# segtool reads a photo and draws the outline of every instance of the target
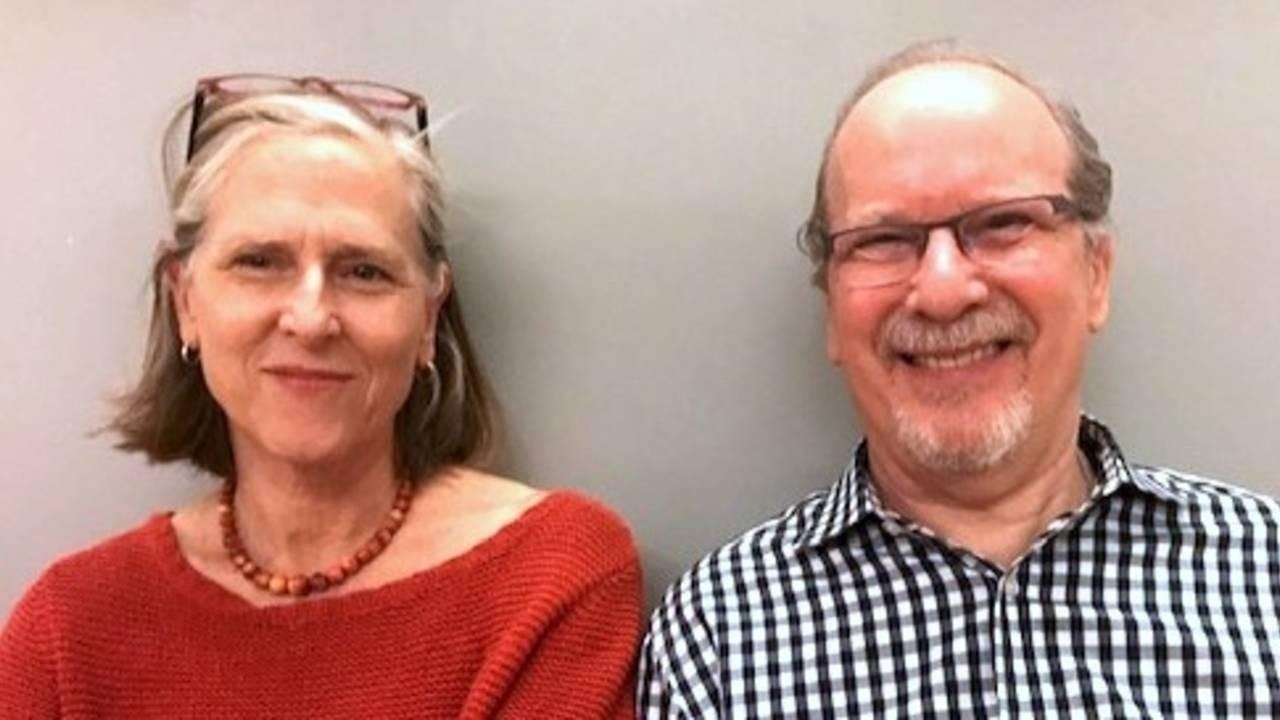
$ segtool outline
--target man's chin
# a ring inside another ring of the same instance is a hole
[[[899,410],[894,414],[898,442],[920,467],[936,472],[955,474],[975,474],[987,471],[1002,464],[1024,440],[1029,430],[1031,417],[1031,403],[1024,393],[1020,393],[995,410],[979,415],[972,412],[950,412],[926,418],[912,412]]]

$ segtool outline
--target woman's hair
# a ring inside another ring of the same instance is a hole
[[[117,398],[117,412],[105,429],[119,434],[118,449],[143,452],[151,462],[189,461],[205,471],[225,478],[234,477],[235,468],[226,415],[208,390],[200,367],[183,362],[176,313],[165,276],[170,264],[184,261],[200,241],[211,198],[233,157],[249,143],[272,132],[321,133],[387,146],[405,169],[406,192],[417,219],[422,260],[429,278],[440,278],[449,262],[445,247],[439,170],[420,132],[376,117],[361,106],[332,93],[300,91],[238,96],[205,107],[202,120],[191,140],[190,160],[184,163],[179,148],[187,135],[185,126],[190,104],[177,111],[165,134],[164,161],[173,236],[158,252],[151,270],[152,308],[141,378]],[[483,465],[492,460],[498,443],[499,421],[490,386],[478,363],[463,321],[457,289],[453,286],[440,309],[435,331],[434,374],[416,374],[405,402],[396,415],[394,426],[395,467],[400,476],[416,481],[447,465]]]

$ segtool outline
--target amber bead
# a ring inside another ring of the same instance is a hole
[[[287,581],[284,576],[277,574],[272,574],[269,579],[268,590],[275,594],[279,595],[284,594],[287,590]]]
[[[301,575],[296,575],[291,577],[287,580],[286,587],[288,594],[295,597],[302,597],[307,595],[311,590],[309,578]]]
[[[382,525],[360,549],[323,572],[286,576],[273,573],[257,565],[243,546],[235,523],[234,506],[235,483],[227,482],[223,487],[218,507],[224,549],[230,562],[250,581],[260,588],[277,595],[301,597],[331,589],[344,582],[379,555],[386,547],[404,522],[414,497],[414,486],[407,482],[400,483],[392,507]]]

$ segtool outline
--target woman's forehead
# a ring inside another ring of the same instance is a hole
[[[213,237],[232,235],[328,234],[349,235],[374,241],[394,239],[404,242],[417,241],[417,225],[409,194],[409,186],[404,170],[393,155],[357,139],[329,134],[284,133],[259,138],[246,145],[228,163],[224,174],[211,196],[206,219],[206,233]]]

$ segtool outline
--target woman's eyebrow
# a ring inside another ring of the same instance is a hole
[[[286,253],[292,251],[292,243],[276,238],[265,237],[246,234],[234,237],[226,245],[226,250],[233,253],[248,250],[276,253]]]
[[[389,251],[382,247],[345,242],[338,245],[326,254],[333,260],[345,260],[365,258],[371,259],[390,266],[400,266],[405,263],[401,253]]]

